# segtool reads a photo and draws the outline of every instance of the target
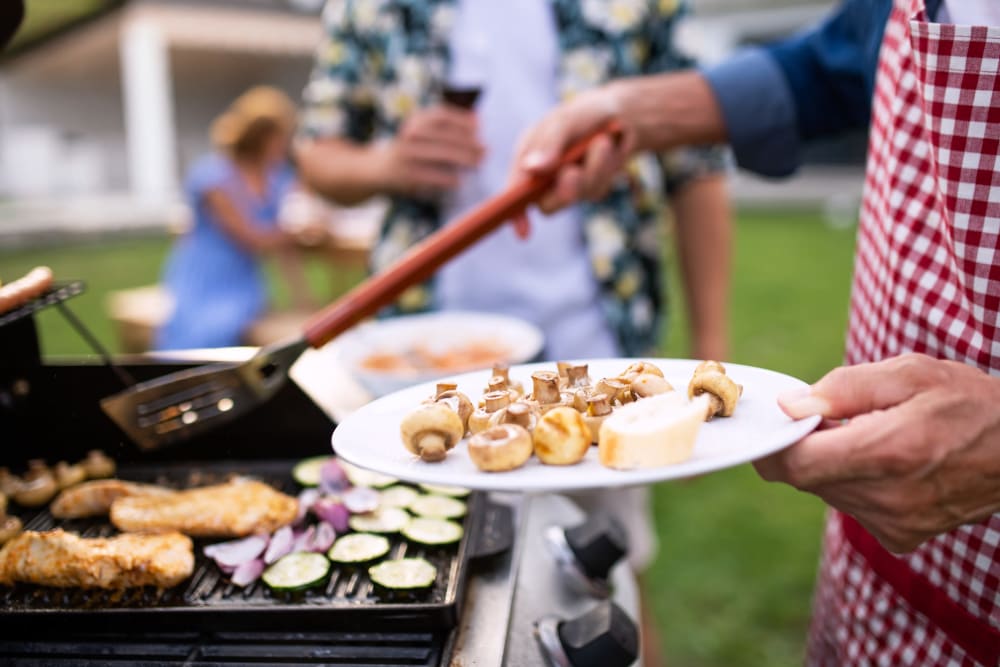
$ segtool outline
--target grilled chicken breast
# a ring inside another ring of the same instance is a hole
[[[192,575],[194,564],[193,545],[189,538],[176,532],[154,535],[126,534],[108,538],[82,538],[72,533],[57,529],[45,532],[25,532],[7,543],[0,551],[0,584],[9,585],[20,582],[47,586],[116,589],[142,586],[173,587]]]
[[[298,508],[297,499],[277,491],[267,484],[247,478],[237,478],[223,484],[191,489],[160,496],[136,496],[120,498],[112,503],[110,511],[111,522],[123,532],[153,532],[176,531],[195,537],[239,537],[261,532],[269,533],[294,521]]]
[[[71,519],[107,515],[114,501],[122,497],[141,496],[162,496],[173,493],[173,490],[158,486],[124,481],[116,479],[101,479],[78,484],[62,491],[50,505],[50,512],[54,517],[62,519]]]

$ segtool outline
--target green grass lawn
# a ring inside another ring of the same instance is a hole
[[[788,667],[802,663],[811,591],[818,555],[823,508],[820,502],[786,487],[763,483],[748,466],[682,483],[662,485],[655,489],[655,511],[662,550],[645,581],[670,667]],[[812,381],[840,362],[846,320],[854,231],[827,228],[817,215],[746,213],[739,216],[732,302],[732,361],[776,369]],[[52,266],[57,276],[86,278],[89,292],[71,302],[73,309],[114,349],[114,334],[101,309],[107,291],[155,282],[168,242],[164,239],[142,239],[80,246],[0,253],[0,278],[20,275],[38,263]],[[39,316],[43,345],[47,354],[82,354],[87,349],[55,313]],[[674,295],[677,313],[662,349],[667,356],[684,356],[687,348],[680,296]],[[341,277],[334,286],[320,267],[312,267],[310,278],[320,295],[328,298],[358,278],[357,273]],[[279,302],[287,300],[278,284],[274,289]]]

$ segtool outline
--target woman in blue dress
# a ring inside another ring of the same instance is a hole
[[[263,313],[267,305],[267,292],[261,258],[293,247],[295,238],[278,227],[278,217],[281,201],[296,183],[286,157],[295,122],[295,107],[287,96],[274,88],[256,87],[241,95],[212,125],[211,138],[216,151],[199,159],[191,168],[184,187],[195,221],[190,231],[178,241],[167,261],[162,281],[176,305],[167,323],[159,330],[156,343],[159,350],[239,345],[247,328]]]

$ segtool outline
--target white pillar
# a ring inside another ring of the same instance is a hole
[[[152,20],[141,16],[126,19],[122,27],[119,46],[130,187],[133,195],[149,203],[169,202],[177,193],[176,146],[169,54],[164,34]]]

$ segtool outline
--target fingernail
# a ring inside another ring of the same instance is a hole
[[[546,153],[542,151],[537,150],[531,151],[525,155],[522,161],[523,166],[528,169],[536,169],[544,167],[548,162],[548,157]]]
[[[779,404],[792,418],[801,418],[818,415],[824,415],[830,413],[830,405],[827,400],[813,394],[810,387],[805,387],[782,393],[778,397]]]

